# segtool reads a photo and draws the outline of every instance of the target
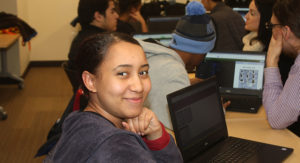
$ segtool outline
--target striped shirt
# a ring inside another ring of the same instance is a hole
[[[298,54],[294,64],[291,69],[287,80],[283,88],[280,73],[278,67],[265,68],[264,73],[265,71],[265,78],[263,96],[263,104],[266,111],[267,117],[270,124],[272,128],[281,129],[285,128],[297,121],[300,114],[300,54]]]

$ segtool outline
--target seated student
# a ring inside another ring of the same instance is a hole
[[[173,139],[166,131],[153,112],[143,106],[143,104],[151,88],[151,83],[148,74],[149,66],[143,50],[137,41],[128,35],[115,33],[102,34],[94,35],[84,41],[79,48],[77,61],[81,79],[85,93],[88,97],[88,104],[84,110],[71,113],[64,122],[61,137],[51,153],[47,157],[44,162],[149,162],[183,162],[181,155]]]
[[[265,78],[263,96],[263,104],[270,124],[272,128],[280,129],[285,128],[295,122],[296,122],[300,114],[300,66],[300,20],[299,22],[300,13],[299,8],[300,4],[300,0],[281,0],[276,2],[273,8],[273,15],[269,24],[268,27],[272,29],[273,34],[270,43],[267,55],[265,73]],[[280,75],[278,64],[280,58],[281,52],[296,58],[294,64],[291,68],[288,78],[284,86],[283,86]],[[298,129],[299,134],[300,127],[299,124]]]
[[[217,39],[215,44],[214,51],[235,51],[242,50],[243,45],[242,41],[242,37],[246,34],[246,30],[244,28],[245,23],[241,15],[238,13],[234,11],[221,0],[201,0],[201,2],[208,11],[210,11],[210,15],[212,18],[216,28]]]
[[[238,51],[242,50],[243,46],[242,37],[247,34],[246,30],[244,28],[245,23],[241,15],[234,11],[221,0],[201,0],[201,2],[208,11],[210,11],[210,15],[214,23],[216,29],[216,33],[217,37],[214,49],[211,51]],[[210,77],[214,75],[213,67],[211,62],[202,62],[197,65],[195,74],[196,78],[205,79]]]
[[[66,68],[67,68],[70,73],[67,75],[70,76],[71,82],[73,89],[73,93],[74,93],[60,119],[56,121],[54,125],[51,128],[48,134],[46,143],[41,146],[36,155],[36,156],[40,156],[48,153],[60,137],[61,130],[61,126],[63,123],[66,116],[71,112],[80,108],[84,108],[86,104],[87,100],[82,100],[81,104],[73,103],[80,100],[79,96],[76,96],[76,93],[80,92],[79,85],[79,80],[76,75],[78,66],[76,62],[79,47],[82,41],[88,37],[95,34],[102,33],[106,31],[116,31],[117,21],[118,15],[116,11],[114,1],[112,0],[79,0],[78,9],[78,19],[81,26],[81,29],[72,42],[68,56],[69,60]]]
[[[157,44],[139,40],[146,54],[147,59],[151,68],[149,72],[152,84],[152,88],[146,101],[145,105],[151,109],[158,117],[161,122],[169,129],[173,129],[171,121],[166,96],[168,94],[175,91],[190,85],[189,77],[185,67],[187,65],[195,66],[201,62],[205,56],[206,53],[213,49],[216,38],[214,26],[209,15],[207,15],[205,9],[201,3],[196,1],[189,2],[186,7],[186,15],[179,20],[173,34],[172,35],[173,39],[169,47],[167,47]]]
[[[250,33],[244,36],[243,38],[244,48],[243,46],[243,51],[267,51],[272,34],[271,30],[266,28],[264,25],[270,21],[272,14],[272,8],[276,0],[252,0],[249,6],[249,12],[245,15],[246,19],[245,28],[246,30],[250,31]],[[287,79],[290,68],[293,64],[294,62],[294,58],[292,58],[286,55],[280,55],[279,68],[281,75],[282,82],[285,83],[286,79]]]
[[[245,17],[246,18],[245,29],[250,32],[246,35],[243,38],[244,48],[243,46],[243,51],[266,51],[268,48],[269,43],[272,35],[272,31],[265,28],[265,24],[270,21],[272,14],[272,9],[274,4],[276,0],[252,0],[249,5],[249,10]]]
[[[76,59],[79,45],[84,39],[94,34],[106,32],[104,31],[115,31],[117,27],[117,23],[118,15],[116,11],[114,1],[112,0],[81,0],[79,1],[78,10],[78,19],[81,26],[81,29],[72,42],[68,56],[69,60],[68,61],[68,68],[72,70],[76,70],[77,66],[76,63]],[[74,90],[76,91],[78,88],[78,86],[75,86]]]
[[[130,35],[134,35],[133,34],[139,32],[148,32],[148,28],[146,23],[140,12],[140,11],[142,4],[141,0],[119,0],[119,5],[118,3],[119,8],[119,12],[120,16],[118,20],[117,27],[117,31],[119,32],[126,33]],[[134,23],[138,23],[140,27],[141,28],[136,29],[132,24]],[[140,29],[140,31],[137,30]]]

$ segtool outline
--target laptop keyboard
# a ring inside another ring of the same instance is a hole
[[[225,149],[223,153],[220,153],[210,160],[209,163],[237,163],[244,162],[249,159],[249,158],[255,154],[261,145],[261,144],[254,142],[249,141],[245,141],[242,139],[235,139],[229,138],[227,143],[229,144],[228,148]]]

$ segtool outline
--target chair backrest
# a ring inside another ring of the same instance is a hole
[[[70,69],[68,66],[68,62],[66,61],[62,63],[62,66],[65,72],[66,73],[69,80],[73,88],[73,91],[75,94],[78,89],[80,84],[79,85],[79,80],[77,76],[78,75],[76,70]]]

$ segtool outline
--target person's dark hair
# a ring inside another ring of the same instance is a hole
[[[218,2],[222,2],[224,0],[213,0],[211,1]]]
[[[266,22],[269,22],[272,16],[272,10],[273,6],[276,1],[277,0],[254,0],[254,2],[260,14],[260,19],[258,31],[258,36],[252,40],[250,41],[257,40],[258,40],[262,42],[265,46],[265,50],[267,50],[269,45],[270,40],[272,35],[272,30],[267,30],[265,27]]]
[[[81,26],[85,26],[90,24],[93,21],[94,17],[94,13],[97,11],[101,14],[105,16],[105,12],[109,5],[109,1],[113,1],[111,0],[81,0],[79,1],[78,10],[78,19]]]
[[[277,0],[277,1],[274,6],[273,11],[274,14],[277,19],[281,25],[285,25],[290,27],[291,31],[295,34],[296,37],[300,38],[300,12],[299,8],[300,4],[300,0]]]
[[[137,8],[142,3],[141,0],[119,0],[118,3],[118,8],[120,15],[129,11],[132,7]]]
[[[89,37],[83,41],[79,47],[78,54],[76,61],[78,66],[78,70],[80,82],[81,85],[85,95],[88,95],[88,91],[86,87],[84,86],[83,81],[81,76],[83,72],[83,71],[87,71],[95,75],[97,67],[100,66],[104,59],[109,48],[113,46],[115,44],[119,42],[126,42],[130,43],[141,46],[140,45],[136,40],[128,35],[120,33],[114,32],[112,33],[106,33],[96,34]]]

